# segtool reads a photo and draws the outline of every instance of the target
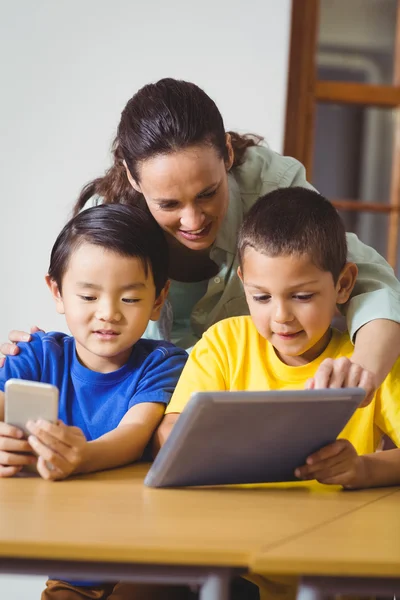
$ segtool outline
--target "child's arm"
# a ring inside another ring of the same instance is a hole
[[[79,428],[66,425],[60,421],[55,425],[46,421],[30,422],[27,426],[32,435],[28,439],[33,449],[39,457],[38,464],[38,471],[44,479],[58,480],[63,479],[72,474],[93,472],[125,465],[135,461],[140,458],[154,431],[161,419],[164,411],[164,405],[159,403],[145,402],[132,406],[116,428],[95,440],[87,442],[83,433]]]
[[[353,489],[387,486],[400,484],[400,448],[396,449],[359,456],[354,447],[348,440],[339,439],[308,457],[306,464],[296,470],[295,475],[303,480],[314,479],[325,484],[341,485],[346,488]]]
[[[146,402],[134,406],[127,412],[116,429],[87,444],[83,459],[75,472],[80,473],[89,472],[111,468],[128,464],[140,459],[154,431],[160,422],[164,413],[165,405],[158,403]]]
[[[153,457],[155,457],[168,438],[173,428],[181,413],[167,413],[164,417],[161,423],[157,429],[154,434],[152,449]]]

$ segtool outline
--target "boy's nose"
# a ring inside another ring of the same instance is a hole
[[[290,311],[289,308],[282,303],[278,304],[277,304],[274,318],[275,322],[283,324],[288,322],[292,320],[293,316]]]
[[[99,320],[103,321],[114,322],[119,321],[121,317],[121,314],[118,308],[112,303],[103,303],[98,308],[96,316]]]

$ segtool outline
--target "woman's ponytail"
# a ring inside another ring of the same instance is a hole
[[[231,131],[226,132],[230,135],[232,147],[234,154],[234,160],[232,166],[232,168],[239,166],[243,163],[245,159],[245,155],[247,148],[260,145],[263,141],[264,137],[254,134],[241,134]]]

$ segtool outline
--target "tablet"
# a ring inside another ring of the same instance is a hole
[[[152,487],[193,486],[295,481],[294,470],[303,465],[309,455],[335,440],[365,396],[364,390],[357,388],[337,389],[254,392],[203,392],[193,394],[151,467],[144,481],[145,485]]]

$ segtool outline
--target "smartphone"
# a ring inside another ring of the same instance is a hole
[[[9,379],[5,385],[5,422],[13,425],[23,430],[26,435],[30,435],[26,428],[26,423],[30,420],[35,421],[39,419],[43,419],[52,422],[56,422],[58,418],[58,389],[55,385],[26,380],[14,379]]]

